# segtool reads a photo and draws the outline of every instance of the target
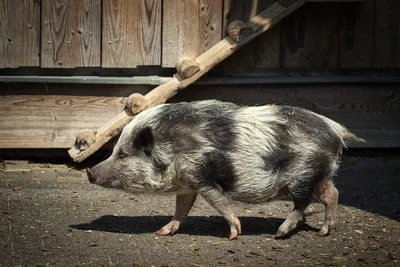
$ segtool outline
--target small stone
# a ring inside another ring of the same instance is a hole
[[[270,247],[274,250],[282,249],[282,247],[278,245],[275,244]]]
[[[250,251],[250,254],[257,256],[263,256],[259,253],[254,251]]]

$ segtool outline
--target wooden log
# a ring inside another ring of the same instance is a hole
[[[239,20],[235,20],[230,23],[227,30],[230,37],[230,38],[236,42],[239,42],[245,38],[252,33],[252,29],[250,26],[243,22]]]
[[[181,76],[184,78],[188,78],[190,77],[200,70],[200,68],[196,61],[188,57],[184,57],[180,59],[179,59],[176,64],[176,69],[180,76]]]
[[[299,0],[288,8],[278,2],[273,4],[258,15],[252,18],[249,23],[254,31],[244,39],[237,43],[232,41],[231,37],[226,37],[196,59],[196,62],[200,65],[200,70],[189,78],[185,79],[180,74],[175,74],[173,78],[148,93],[145,97],[148,104],[146,108],[150,108],[156,105],[164,103],[170,98],[197,80],[219,63],[226,58],[231,55],[237,50],[267,30],[300,7],[305,3],[305,0]],[[124,111],[98,130],[95,142],[87,149],[82,151],[75,147],[71,148],[68,152],[74,161],[81,162],[96,151],[113,137],[117,135],[122,131],[123,127],[131,121],[133,117],[130,111]]]

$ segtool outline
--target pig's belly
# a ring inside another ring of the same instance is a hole
[[[289,190],[287,186],[282,187],[278,189],[272,188],[271,189],[253,188],[253,190],[249,190],[249,188],[242,188],[242,190],[239,188],[235,190],[230,193],[229,194],[232,199],[236,201],[251,203],[263,203],[279,199],[288,195],[289,195]]]

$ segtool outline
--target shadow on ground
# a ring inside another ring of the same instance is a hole
[[[89,223],[72,225],[69,227],[80,230],[88,230],[110,232],[130,234],[153,233],[171,220],[172,216],[119,216],[105,215]],[[179,229],[179,233],[186,233],[192,235],[208,236],[221,237],[225,237],[229,235],[228,231],[229,227],[222,216],[189,216]],[[244,217],[239,217],[242,225],[242,230],[245,235],[260,235],[267,234],[274,235],[278,228],[283,223],[284,219],[278,218]],[[311,231],[318,232],[319,229],[312,227],[306,224],[300,226],[289,234],[286,238],[303,231]]]

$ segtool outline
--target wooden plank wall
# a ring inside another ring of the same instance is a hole
[[[58,68],[93,67],[100,66],[100,60],[101,10],[101,0],[68,0],[64,1],[42,0],[42,24],[41,53],[41,67],[46,68]]]
[[[102,57],[103,67],[111,67],[134,68],[140,65],[160,65],[161,61],[161,0],[138,1],[123,0],[119,1],[103,1],[103,53]]]
[[[382,72],[389,68],[394,69],[399,67],[400,61],[400,0],[373,0],[360,3],[308,3],[244,48],[222,63],[212,73],[217,75],[265,73],[272,70],[285,73],[318,72],[316,73],[339,72],[354,69],[358,70],[380,68]],[[230,0],[230,9],[225,8],[225,27],[230,20],[238,18],[243,19],[251,15],[252,0]],[[271,1],[258,1],[258,5],[269,5]]]
[[[0,68],[13,68],[31,66],[45,68],[135,68],[142,66],[157,66],[165,68],[174,67],[177,59],[183,56],[196,57],[208,49],[226,35],[226,27],[232,20],[239,19],[246,21],[273,3],[275,0],[117,0],[0,0]],[[394,69],[400,67],[400,0],[372,0],[358,3],[309,3],[259,37],[220,65],[213,73],[218,75],[260,73],[276,70],[283,71],[289,70],[300,71],[304,69],[313,71],[336,70],[352,68],[360,69],[365,68]]]
[[[20,66],[39,66],[39,51],[40,29],[40,3],[36,0],[18,0],[0,0],[0,68],[14,68]]]
[[[215,44],[222,39],[222,0],[188,0],[184,1],[170,0],[164,0],[163,13],[163,39],[162,43],[163,51],[162,55],[163,59],[162,67],[174,67],[178,59],[184,56],[195,58],[206,51]]]

